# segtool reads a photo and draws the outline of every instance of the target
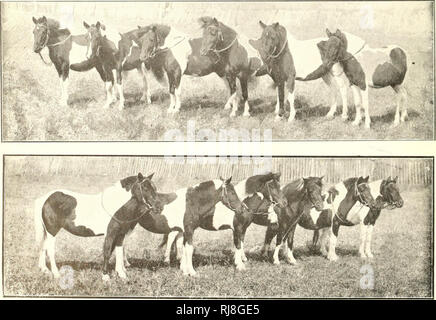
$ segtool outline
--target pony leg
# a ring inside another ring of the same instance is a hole
[[[288,122],[292,122],[294,119],[296,114],[295,105],[294,107],[295,95],[295,73],[291,75],[290,75],[286,84],[286,86],[288,90],[288,94],[287,99],[289,103],[290,107],[290,112],[288,120]]]
[[[276,246],[274,250],[273,257],[273,262],[275,265],[279,265],[280,263],[279,257],[279,253],[282,247],[283,243],[283,231],[288,229],[288,225],[287,223],[283,221],[280,225],[280,229],[277,234],[276,242]]]
[[[113,101],[112,88],[113,86],[111,81],[107,81],[106,83],[105,81],[106,93],[106,102],[103,108],[106,109],[108,109]]]
[[[41,248],[39,258],[38,265],[40,269],[43,273],[49,273],[50,271],[47,266],[46,264],[47,246],[48,243],[46,234],[44,234],[44,238],[41,245],[40,250]]]
[[[279,92],[278,88],[276,88],[277,94],[277,99],[275,107],[275,112],[273,112],[277,115],[275,116],[279,115],[280,106],[279,97]]]
[[[174,112],[176,113],[180,111],[181,105],[181,87],[179,83],[179,87],[175,88],[175,103]]]
[[[342,106],[343,106],[342,110],[342,114],[341,116],[344,121],[348,119],[348,107],[347,90],[347,86],[346,81],[343,77],[339,76],[335,76],[335,79],[338,86],[342,101]],[[334,68],[336,65],[336,64],[332,67]]]
[[[325,117],[328,119],[332,119],[337,110],[337,109],[336,88],[333,82],[333,78],[331,74],[329,72],[328,74],[322,77],[322,78],[327,86],[329,87],[331,103],[329,111]]]
[[[59,278],[60,276],[60,274],[56,264],[55,257],[55,236],[53,236],[49,233],[47,233],[47,240],[46,238],[47,244],[47,252],[50,260],[51,270],[55,278]]]
[[[196,276],[196,272],[193,267],[192,259],[193,255],[193,245],[187,242],[185,245],[186,259],[186,263],[188,275],[192,276]]]
[[[327,256],[328,254],[328,248],[327,237],[330,230],[329,228],[324,228],[320,230],[320,251],[323,256]]]
[[[116,264],[115,269],[120,278],[125,279],[127,278],[126,272],[123,265],[124,254],[123,253],[123,247],[122,245],[120,246],[116,246],[115,249]]]
[[[248,257],[247,259],[244,249],[244,243],[246,228],[241,235],[241,258],[243,262],[244,262],[248,261]]]
[[[250,107],[248,101],[248,88],[247,77],[243,76],[239,79],[240,82],[242,94],[242,96],[244,108],[243,116],[246,117],[250,117]]]
[[[367,228],[367,232],[365,246],[365,253],[368,258],[373,258],[373,255],[371,251],[372,231],[373,232],[374,225],[368,225]]]
[[[360,225],[360,239],[359,254],[361,258],[365,258],[367,257],[365,253],[365,246],[367,235],[368,226],[363,223],[363,220]]]
[[[337,242],[337,238],[339,229],[339,223],[335,217],[333,221],[331,230],[330,234],[329,249],[327,257],[329,261],[335,261],[339,258],[338,257],[336,254],[335,250]]]
[[[123,110],[125,101],[125,99],[123,91],[123,84],[122,71],[120,66],[117,70],[113,70],[115,81],[118,90],[119,98],[120,96],[119,108],[118,106],[119,111]]]
[[[168,234],[167,244],[164,256],[164,262],[168,264],[170,263],[170,258],[171,250],[173,243],[175,239],[178,234],[178,231],[173,231]]]
[[[366,129],[370,129],[371,121],[369,113],[369,107],[368,90],[368,86],[367,86],[366,90],[361,91],[362,99],[362,104],[365,114],[365,127]]]
[[[226,104],[226,106],[228,102],[232,106],[232,110],[230,114],[230,117],[235,117],[238,110],[239,104],[237,93],[236,78],[232,75],[228,75],[227,78],[229,84],[230,90],[231,95]]]
[[[176,238],[176,239],[177,256],[176,257],[178,261],[181,261],[183,249],[183,234],[179,232]]]
[[[289,233],[287,241],[288,244],[287,249],[287,262],[292,265],[296,265],[298,263],[293,255],[293,243],[294,235],[296,227],[297,224],[295,224]]]
[[[123,267],[124,271],[126,271],[126,267],[130,267],[130,264],[128,260],[128,255],[126,246],[124,244],[123,248]],[[124,239],[124,243],[126,242],[128,236],[127,233]]]
[[[196,276],[196,272],[193,267],[192,261],[193,253],[193,230],[190,230],[190,228],[185,228],[184,239],[184,257],[182,257],[181,266],[184,275],[195,276]]]
[[[406,121],[408,117],[407,108],[407,93],[404,87],[401,84],[400,89],[400,90],[402,98],[402,110],[400,110],[401,114],[400,122],[404,122]]]
[[[277,84],[277,90],[279,106],[279,111],[277,115],[276,113],[275,121],[280,121],[284,112],[284,102],[285,88],[285,84],[282,82],[281,82]]]
[[[149,84],[149,77],[150,79],[149,73],[152,71],[148,71],[145,66],[143,62],[141,65],[141,68],[139,69],[142,76],[143,84],[143,94],[141,98],[141,101],[146,101],[149,106],[151,103],[151,94],[148,86]]]
[[[356,112],[355,120],[353,121],[352,125],[357,126],[360,124],[361,120],[361,111],[362,105],[361,100],[361,95],[360,88],[356,86],[353,85],[351,88],[352,88],[352,90],[354,101]]]
[[[269,247],[270,249],[270,244],[272,240],[277,233],[275,230],[274,230],[269,226],[268,225],[266,232],[263,246],[261,250],[261,254],[266,258],[268,257]]]
[[[232,109],[233,105],[232,104],[232,94],[227,101],[224,107],[224,110],[228,110]],[[220,77],[224,83],[227,89],[231,92],[231,87],[229,83],[230,82],[225,75],[224,77]]]
[[[235,249],[234,258],[234,262],[238,271],[242,271],[245,270],[245,265],[242,260],[242,256],[243,250],[241,244],[241,234],[240,230],[235,230],[233,233],[234,243]]]

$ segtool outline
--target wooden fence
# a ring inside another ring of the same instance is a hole
[[[187,158],[180,157],[174,158],[152,157],[115,157],[103,156],[99,157],[71,156],[37,156],[19,157],[11,156],[5,158],[5,174],[9,176],[14,175],[19,175],[35,177],[42,176],[108,176],[116,179],[135,174],[140,171],[145,174],[155,172],[155,176],[160,180],[167,180],[191,183],[193,181],[197,182],[207,179],[214,179],[220,176],[227,177],[232,175],[235,181],[241,180],[251,175],[267,171],[281,171],[283,184],[297,178],[309,176],[325,176],[326,183],[336,183],[348,177],[364,175],[370,175],[371,181],[390,176],[398,176],[401,184],[414,185],[428,185],[432,183],[433,173],[433,159],[424,158],[311,158],[307,157],[301,158],[292,157],[288,158]]]

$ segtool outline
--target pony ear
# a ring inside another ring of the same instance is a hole
[[[264,29],[268,26],[266,24],[261,21],[259,21],[259,23],[263,30]]]
[[[326,28],[326,33],[329,38],[330,36],[331,38],[332,34],[328,28]]]
[[[218,20],[214,17],[212,21],[215,25],[218,25],[219,24]]]
[[[88,25],[84,20],[83,23],[83,24],[86,29],[89,29],[90,27],[89,23]]]
[[[210,18],[208,17],[200,17],[198,20],[198,21],[203,29],[204,28],[210,23]]]
[[[227,185],[231,183],[232,177],[231,175],[227,180],[225,180],[224,184]]]
[[[34,17],[32,17],[32,20],[34,24],[37,24],[38,22],[36,18]]]
[[[153,177],[155,173],[154,172],[148,176],[147,179],[151,180]]]
[[[398,179],[398,176],[396,176],[392,181],[396,183],[397,183]]]
[[[279,25],[279,22],[277,22],[273,24],[274,29],[277,29]]]
[[[157,29],[157,28],[154,24],[151,29],[154,33]]]
[[[137,178],[138,180],[142,181],[144,178],[141,172],[139,172]]]
[[[140,29],[141,29],[141,26],[137,25],[137,28]]]
[[[281,174],[281,172],[276,172],[278,173],[273,174],[273,178],[277,180],[280,180]]]
[[[319,178],[321,181],[325,176],[324,175]]]
[[[364,182],[368,182],[369,180],[369,174],[367,177],[363,179]]]
[[[47,19],[44,15],[40,20],[42,21],[40,22],[47,23]]]

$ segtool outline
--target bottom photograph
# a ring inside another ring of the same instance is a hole
[[[8,297],[40,297],[249,298],[433,298],[433,158],[388,157],[183,157],[149,156],[29,156],[5,155],[3,159],[3,296]]]

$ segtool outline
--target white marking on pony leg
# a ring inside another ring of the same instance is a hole
[[[55,257],[55,236],[54,238],[51,234],[47,233],[47,240],[46,238],[47,244],[47,251],[50,261],[51,270],[55,278],[59,278],[60,276],[60,274],[56,264]]]
[[[175,101],[174,112],[176,113],[180,111],[181,105],[181,84],[179,84],[179,87],[175,88],[175,97],[174,95]]]
[[[231,100],[232,110],[230,116],[231,117],[235,117],[237,112],[239,103],[238,103],[237,94],[236,90],[231,96],[229,99],[230,102]]]
[[[127,276],[124,270],[123,265],[123,258],[124,260],[123,253],[123,247],[121,246],[116,246],[115,249],[116,260],[116,264],[115,269],[120,278],[125,279],[127,278]]]
[[[184,275],[188,275],[187,267],[186,262],[187,264],[187,254],[185,245],[183,245],[182,248],[182,253],[180,263],[180,269],[183,273]]]
[[[123,92],[123,84],[121,81],[121,84],[118,84],[117,82],[117,86],[120,99],[119,105],[118,109],[121,111],[123,110],[124,106],[125,100]]]
[[[248,257],[247,259],[244,249],[244,244],[241,240],[241,258],[243,262],[244,262],[248,261]]]
[[[373,225],[369,225],[368,227],[367,225],[367,233],[365,245],[365,253],[368,258],[373,258],[373,255],[371,251],[371,248],[372,234],[374,226]]]
[[[128,260],[128,256],[127,249],[126,244],[125,246],[127,240],[128,234],[126,234],[123,243],[124,243],[123,250],[123,267],[124,271],[126,271],[126,267],[130,267],[130,264]]]
[[[401,118],[401,122],[405,122],[406,121],[408,117],[407,108],[407,93],[404,87],[402,85],[400,89],[400,90],[402,97],[402,103]]]
[[[47,266],[46,263],[47,241],[48,242],[46,237],[43,241],[41,248],[38,265],[41,271],[45,273],[50,271]]]
[[[149,86],[149,72],[151,71],[147,71],[144,64],[142,62],[141,67],[141,71],[143,82],[143,94],[141,98],[141,101],[146,101],[149,106],[151,103],[151,93],[148,86]]]
[[[336,261],[338,258],[335,251],[337,240],[337,238],[331,231],[329,245],[329,249],[327,257],[328,260],[332,261]]]
[[[278,245],[275,248],[273,256],[273,262],[275,265],[279,265],[280,264],[279,257],[279,252],[282,247],[282,244]]]
[[[329,88],[331,102],[330,109],[326,116],[325,117],[329,119],[333,118],[335,113],[336,113],[337,108],[336,89],[332,81],[333,78],[332,77],[330,74],[330,73],[323,77],[323,79],[324,81]]]
[[[167,108],[167,113],[174,113],[175,111],[176,98],[175,95],[170,93],[170,104],[168,110]]]
[[[370,129],[371,119],[370,120],[369,110],[368,91],[368,86],[366,89],[361,91],[362,99],[362,104],[365,114],[365,127],[366,129]]]
[[[288,101],[290,105],[290,114],[288,120],[288,122],[292,122],[294,120],[296,113],[294,104],[295,98],[295,91],[291,93],[290,91],[288,94]]]
[[[270,246],[269,244],[264,244],[261,250],[261,253],[263,253],[263,255],[268,255],[269,250]]]
[[[352,88],[353,97],[355,106],[356,112],[355,120],[353,121],[352,125],[357,126],[360,124],[361,120],[361,110],[362,106],[361,101],[362,100],[361,97],[360,88],[356,86],[353,85]]]
[[[112,84],[109,80],[109,82],[105,82],[106,92],[106,102],[103,108],[105,109],[109,108],[113,100],[112,93]]]
[[[187,243],[185,244],[186,254],[186,259],[187,269],[188,275],[192,276],[196,276],[196,271],[194,270],[192,262],[193,252],[194,251],[193,246]]]
[[[401,87],[396,85],[394,89],[396,93],[396,103],[397,101],[395,116],[393,126],[394,127],[398,126],[400,122],[400,113],[402,98]]]
[[[226,103],[224,107],[224,110],[228,110],[232,108],[232,103],[231,96],[230,96]],[[221,77],[221,78],[223,81],[228,91],[230,91],[230,87],[228,82],[226,78],[225,77]]]
[[[173,231],[168,234],[167,244],[164,256],[164,262],[169,264],[170,262],[170,258],[171,248],[175,238],[177,236],[178,232],[179,231]]]
[[[249,114],[250,107],[248,101],[246,101],[244,105],[244,111],[243,116],[246,117],[250,117],[250,112]]]
[[[180,261],[181,261],[183,252],[183,237],[182,233],[179,233],[176,240],[177,256],[177,260]]]
[[[235,252],[234,257],[236,268],[238,271],[242,271],[245,270],[245,265],[242,260],[242,248],[240,249],[236,249]]]
[[[365,249],[365,243],[367,235],[367,226],[362,222],[360,225],[360,239],[359,254],[361,258],[366,258]]]
[[[296,265],[297,263],[297,262],[293,255],[293,251],[289,248],[287,248],[287,262],[292,265]]]
[[[343,120],[347,120],[348,118],[348,106],[347,91],[347,87],[345,81],[346,80],[339,76],[336,76],[335,79],[338,86],[342,101],[342,106],[343,106],[342,110],[342,114],[341,116]]]

